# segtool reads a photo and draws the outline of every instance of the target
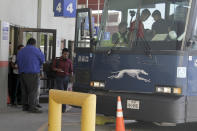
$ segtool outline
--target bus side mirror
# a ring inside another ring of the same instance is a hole
[[[97,42],[98,42],[95,38],[91,38],[90,41],[90,46],[91,44],[90,48],[91,46],[91,52],[94,52],[96,48]]]
[[[84,25],[85,27],[85,18],[81,23],[80,27],[81,25],[81,34],[80,32],[81,36],[82,38],[85,34],[84,35],[85,30]]]
[[[93,38],[90,40],[90,44],[94,46],[96,46],[98,41],[94,38]]]
[[[194,44],[195,44],[194,40],[193,39],[190,39],[186,42],[186,46],[189,47],[190,47]]]

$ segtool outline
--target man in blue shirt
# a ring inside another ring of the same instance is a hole
[[[35,47],[36,43],[36,41],[34,38],[30,38],[27,42],[27,43],[26,47],[19,51],[17,55],[17,62],[19,71],[21,78],[22,91],[22,95],[23,111],[26,111],[34,113],[41,113],[42,111],[36,108],[37,102],[37,97],[39,81],[40,73],[40,68],[43,63],[45,60],[44,55],[39,49]]]

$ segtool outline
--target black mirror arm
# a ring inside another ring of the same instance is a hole
[[[94,39],[96,38],[91,38],[90,41],[91,45],[96,46],[98,41],[99,40]]]
[[[194,43],[195,45],[195,41],[192,39],[188,39],[187,43],[186,41],[186,46],[189,47],[193,45]]]

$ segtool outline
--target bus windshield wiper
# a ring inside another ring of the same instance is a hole
[[[143,41],[145,49],[144,51],[146,55],[149,55],[147,56],[152,57],[151,52],[151,48],[149,42],[146,42],[148,41],[143,38],[141,38]]]
[[[108,50],[107,51],[107,55],[111,55],[113,51],[113,48],[116,48],[118,44],[118,39],[117,39],[113,46]]]

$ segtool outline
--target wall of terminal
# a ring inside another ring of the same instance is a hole
[[[9,23],[0,21],[0,112],[5,110],[7,106],[7,99],[8,87],[7,89],[8,85],[8,60],[9,50],[8,52],[9,48]]]
[[[57,39],[56,56],[60,56],[61,52],[60,48],[61,46],[61,40],[74,40],[75,22],[75,18],[54,17],[53,10],[53,0],[0,0],[0,24],[2,22],[1,21],[5,21],[11,24],[12,25],[20,27],[33,28],[37,28],[56,29],[57,31]],[[1,41],[1,39],[0,40],[0,63],[1,61],[0,72],[0,112],[6,108],[7,106],[6,102],[7,98],[7,87],[8,79],[7,81],[8,73],[8,65],[9,39],[6,38],[6,43]],[[2,38],[9,37],[9,33],[5,32],[5,30],[4,29],[4,33],[0,33],[0,38]],[[6,47],[1,46],[4,44]],[[1,25],[0,28],[1,30]]]
[[[61,54],[60,47],[61,40],[65,39],[68,40],[74,40],[75,22],[75,18],[74,18],[54,17],[53,8],[53,0],[1,0],[0,3],[0,20],[9,22],[9,23],[17,26],[33,28],[37,28],[38,24],[37,19],[39,22],[37,14],[41,13],[40,25],[39,26],[40,28],[55,29],[57,30],[57,39],[56,56],[58,56]],[[38,1],[40,1],[41,5],[41,12],[38,12]]]
[[[41,26],[42,28],[46,28],[57,29],[57,41],[56,52],[56,56],[59,56],[61,52],[60,49],[60,43],[62,39],[70,40],[74,40],[75,28],[75,18],[70,18],[58,17],[54,17],[53,8],[53,0],[42,0],[41,20]]]
[[[36,28],[37,26],[37,9],[38,1],[36,0],[1,0],[0,3],[0,20],[2,21],[6,21],[12,24],[21,26],[26,27]]]

